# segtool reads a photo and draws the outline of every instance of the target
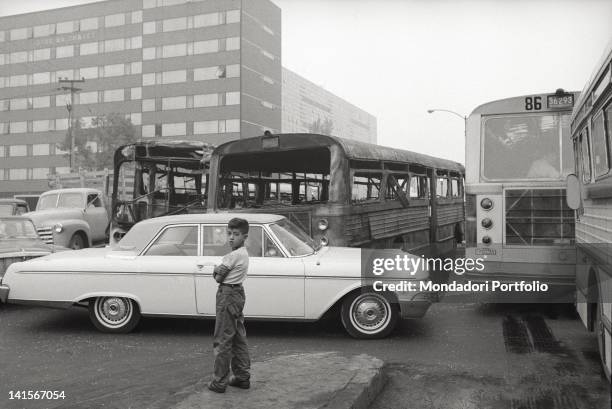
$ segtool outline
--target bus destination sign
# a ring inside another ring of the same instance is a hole
[[[547,100],[548,108],[572,108],[574,104],[574,94],[564,94],[560,95],[556,94],[554,95],[548,95]]]

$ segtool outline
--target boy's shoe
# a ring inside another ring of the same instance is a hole
[[[224,393],[226,389],[216,384],[211,381],[207,384],[207,388],[212,391],[218,393]]]
[[[228,384],[231,386],[237,387],[243,389],[249,389],[250,387],[250,380],[240,380],[233,376],[231,376]]]

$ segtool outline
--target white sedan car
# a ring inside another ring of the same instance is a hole
[[[215,317],[215,296],[217,284],[212,277],[213,269],[230,250],[227,241],[226,223],[237,214],[190,214],[155,218],[139,222],[127,233],[116,248],[95,248],[59,253],[11,265],[0,283],[0,300],[6,302],[60,307],[87,306],[92,321],[99,330],[106,332],[129,332],[136,326],[141,316],[192,317]],[[316,321],[329,311],[338,311],[342,322],[349,334],[358,338],[379,338],[390,334],[399,318],[418,318],[423,316],[431,304],[429,294],[417,291],[376,291],[362,276],[361,248],[320,247],[304,232],[282,216],[266,214],[239,214],[251,223],[246,246],[250,256],[248,277],[244,284],[246,295],[245,318],[253,319]],[[403,276],[402,280],[418,281],[427,280],[428,272],[420,270]]]

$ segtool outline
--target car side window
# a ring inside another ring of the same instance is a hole
[[[227,240],[227,230],[226,226],[218,225],[215,226],[205,225],[201,228],[203,233],[202,242],[203,249],[202,256],[222,256],[229,253],[231,250]]]
[[[102,204],[99,195],[95,194],[89,194],[87,198],[88,207],[102,207]]]
[[[284,257],[282,253],[276,245],[267,234],[265,234],[264,241],[264,257]]]
[[[16,214],[17,215],[21,215],[28,212],[28,210],[26,206],[22,205],[17,205]]]
[[[245,243],[246,248],[248,253],[250,257],[262,257],[262,228],[259,226],[250,226],[248,237]]]
[[[145,252],[144,256],[197,256],[197,240],[198,230],[197,226],[173,226],[165,229]]]

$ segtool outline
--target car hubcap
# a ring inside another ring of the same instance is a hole
[[[131,301],[125,298],[113,297],[107,297],[109,298],[98,299],[96,311],[101,322],[106,325],[112,327],[117,327],[122,325],[129,320],[132,314]]]
[[[387,300],[378,295],[372,294],[366,294],[358,297],[354,300],[351,306],[351,313],[350,317],[353,325],[363,332],[374,333],[386,327],[390,319],[390,306]]]

